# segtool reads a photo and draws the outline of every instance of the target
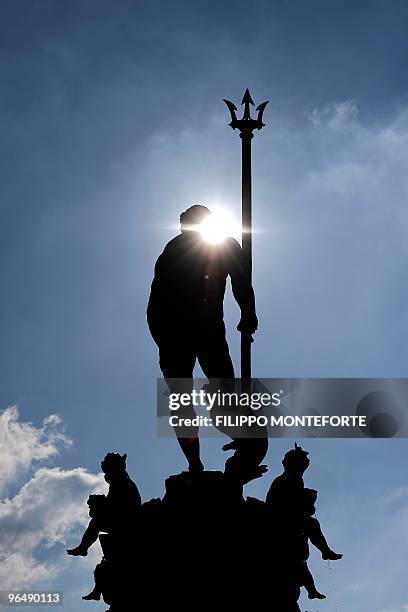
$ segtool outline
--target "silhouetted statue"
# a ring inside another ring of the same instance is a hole
[[[189,392],[192,388],[193,369],[197,360],[207,378],[234,379],[234,370],[226,338],[223,316],[223,303],[227,276],[231,278],[232,292],[241,309],[241,317],[238,330],[250,334],[254,333],[258,324],[255,308],[254,292],[245,272],[241,247],[235,239],[229,237],[220,244],[208,244],[198,230],[199,226],[211,213],[205,206],[194,205],[180,215],[181,233],[168,243],[156,263],[147,312],[148,323],[152,335],[159,349],[160,367],[172,393]],[[191,427],[185,437],[177,437],[188,462],[190,472],[196,472],[204,469],[200,459],[198,428]],[[191,379],[191,389],[177,387],[176,378]],[[194,408],[184,407],[182,417],[195,417]]]
[[[283,459],[284,473],[273,481],[266,503],[253,497],[244,499],[241,486],[227,474],[217,471],[184,472],[166,478],[164,499],[153,499],[140,505],[140,496],[136,486],[125,472],[125,456],[109,453],[102,463],[110,488],[107,496],[91,495],[88,502],[92,528],[88,527],[78,548],[85,552],[94,541],[97,529],[104,556],[95,569],[95,589],[83,599],[103,599],[110,607],[108,612],[122,612],[146,601],[152,607],[186,611],[198,603],[200,608],[211,609],[215,605],[221,609],[270,609],[279,612],[301,612],[297,603],[301,586],[305,586],[311,599],[326,597],[318,592],[307,564],[310,540],[322,553],[323,558],[341,558],[329,548],[314,515],[317,492],[304,487],[302,475],[309,464],[308,453],[296,445]],[[109,496],[113,506],[109,513]],[[284,516],[285,507],[290,514]]]
[[[295,448],[286,453],[283,460],[284,472],[273,481],[266,497],[266,503],[271,507],[274,517],[287,532],[292,534],[294,550],[299,546],[299,554],[303,560],[299,572],[301,585],[305,586],[310,599],[322,599],[326,597],[318,592],[307,564],[309,553],[308,540],[321,552],[323,560],[336,560],[341,559],[342,555],[334,552],[329,546],[322,531],[318,519],[314,517],[317,491],[312,489],[308,489],[304,487],[303,475],[310,464],[308,453],[295,443]],[[296,534],[301,535],[296,544]]]
[[[126,469],[126,462],[127,454],[108,453],[101,463],[101,468],[104,473],[105,480],[109,485],[108,495],[92,495],[88,498],[89,514],[91,519],[79,545],[72,549],[67,550],[68,554],[74,556],[86,556],[90,547],[97,540],[100,533],[107,533],[117,539],[126,538],[135,525],[135,513],[141,506],[141,498],[137,486],[129,476]],[[103,582],[105,559],[95,568],[95,588],[88,594],[82,598],[86,600],[99,600],[102,592],[101,582]]]

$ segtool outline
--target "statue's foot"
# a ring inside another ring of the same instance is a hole
[[[99,601],[101,597],[101,593],[97,589],[93,589],[88,595],[82,596],[82,599],[85,600],[92,600]]]
[[[320,593],[316,590],[309,592],[308,597],[310,599],[318,599],[323,600],[321,599],[326,599],[326,597],[325,595]]]
[[[71,549],[67,549],[66,551],[69,555],[74,556],[87,556],[87,550],[78,546],[78,547]]]
[[[322,559],[325,560],[338,560],[342,558],[344,556],[341,554],[339,554],[335,552],[330,549],[329,548],[326,552],[322,553]]]
[[[202,460],[197,460],[199,461],[192,462],[189,464],[188,471],[191,474],[196,474],[200,473],[204,471],[204,466],[201,461]]]

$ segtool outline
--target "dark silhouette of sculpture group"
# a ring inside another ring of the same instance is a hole
[[[243,496],[243,485],[223,472],[183,472],[166,479],[164,497],[142,503],[138,489],[126,471],[126,456],[110,452],[100,464],[110,488],[107,495],[91,495],[88,499],[90,522],[78,546],[67,551],[69,555],[86,556],[89,548],[99,537],[103,552],[103,559],[94,570],[95,586],[84,600],[98,600],[102,597],[111,612],[122,612],[134,603],[145,601],[168,608],[186,609],[197,605],[211,607],[260,606],[281,612],[299,612],[298,602],[301,586],[305,587],[311,599],[326,597],[317,591],[307,563],[310,542],[320,551],[323,559],[335,560],[342,557],[330,548],[314,515],[317,491],[304,487],[303,475],[309,464],[308,453],[296,444],[294,449],[287,451],[283,460],[284,472],[272,482],[265,501]]]
[[[263,475],[268,468],[262,464],[268,449],[267,431],[258,431],[255,437],[229,435],[232,441],[224,445],[223,450],[235,452],[226,462],[224,471],[205,471],[200,456],[198,428],[191,427],[175,434],[188,463],[188,471],[166,478],[164,497],[142,503],[139,490],[126,471],[126,454],[108,453],[100,465],[110,489],[107,495],[90,495],[88,501],[90,522],[78,546],[67,551],[72,556],[86,556],[89,548],[99,538],[104,556],[94,571],[95,586],[84,600],[105,600],[111,612],[120,612],[142,606],[163,606],[167,609],[220,608],[268,609],[278,612],[299,612],[298,600],[303,586],[312,600],[326,598],[317,589],[307,563],[310,541],[320,552],[323,559],[334,560],[342,558],[330,548],[314,515],[317,491],[304,486],[303,475],[309,465],[308,453],[297,445],[286,453],[282,462],[285,470],[271,484],[265,501],[244,496],[243,489],[246,483]],[[227,343],[223,315],[223,303],[227,277],[231,279],[233,294],[241,309],[240,333],[251,335],[258,329],[254,292],[245,270],[241,247],[234,239],[228,238],[220,244],[207,244],[197,228],[211,213],[206,207],[195,205],[181,214],[181,234],[169,242],[157,261],[147,312],[149,328],[159,350],[160,366],[171,394],[193,390],[193,372],[197,359],[210,385],[233,385],[235,374]],[[193,405],[182,406],[184,416],[195,417]]]

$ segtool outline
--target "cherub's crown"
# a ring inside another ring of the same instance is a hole
[[[282,461],[283,467],[306,464],[306,468],[309,463],[308,455],[309,453],[303,449],[295,443],[295,447],[286,453]]]
[[[126,462],[127,454],[121,455],[118,453],[113,453],[111,452],[106,455],[101,463],[101,467],[102,471],[106,472],[106,471],[122,469],[126,469]]]

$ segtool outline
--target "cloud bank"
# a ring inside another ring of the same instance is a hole
[[[58,455],[60,445],[68,445],[72,443],[62,430],[59,416],[52,415],[45,419],[40,427],[21,421],[16,407],[5,409],[0,418],[1,464],[3,490],[18,475],[23,475],[35,464],[34,472],[13,497],[0,500],[0,579],[3,589],[25,589],[48,581],[64,569],[69,562],[64,549],[67,543],[78,537],[79,529],[88,522],[86,499],[90,493],[102,492],[106,489],[102,474],[95,475],[80,467],[69,470],[54,467],[38,466],[38,462],[46,463]]]

